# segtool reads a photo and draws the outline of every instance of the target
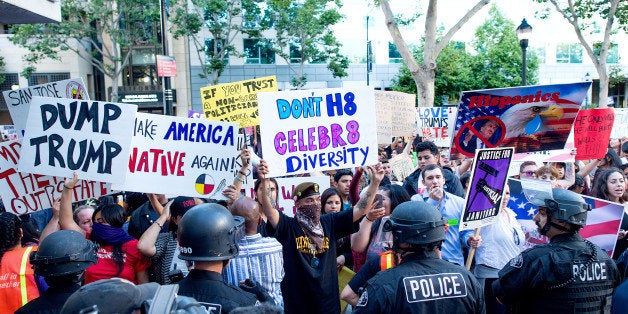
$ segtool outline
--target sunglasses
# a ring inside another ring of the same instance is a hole
[[[535,176],[535,171],[526,171],[522,172],[522,173],[529,177],[533,176],[534,174]]]

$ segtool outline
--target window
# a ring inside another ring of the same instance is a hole
[[[13,85],[18,85],[19,83],[19,78],[17,73],[4,73],[4,81],[0,86],[0,94],[2,94],[2,92],[7,90],[11,90]],[[4,99],[4,97],[0,97],[0,110],[8,110],[7,105]]]
[[[289,47],[290,51],[290,63],[301,63],[302,58],[301,51],[302,47],[299,40],[297,39],[291,42]]]
[[[275,54],[272,49],[272,45],[269,41],[261,39],[244,39],[243,42],[245,58],[246,58],[245,64],[275,64]]]
[[[582,59],[583,53],[581,44],[577,44],[558,44],[556,52],[556,63],[582,63]]]
[[[134,49],[130,51],[131,55],[129,64],[123,71],[123,86],[159,86],[159,79],[157,76],[157,72],[155,56],[162,49],[154,48],[143,48],[141,49]],[[130,52],[126,51],[123,56]]]
[[[610,64],[614,64],[619,62],[619,58],[618,45],[615,43],[610,43],[607,54],[606,61],[606,62]],[[601,42],[597,42],[593,44],[593,50],[595,55],[599,57],[602,44]]]
[[[57,81],[70,79],[70,73],[34,73],[28,78],[28,82],[29,86],[38,85]]]
[[[205,47],[204,47],[206,55],[206,63],[210,63],[215,53],[218,55],[220,55],[224,46],[224,40],[221,39],[217,41],[216,40],[217,44],[215,48],[214,45],[215,40],[212,38],[210,39],[206,39],[205,42]],[[229,55],[228,51],[225,51],[223,57],[223,61],[224,65],[227,65],[229,61]],[[216,51],[213,50],[216,49]]]
[[[546,63],[546,52],[545,47],[538,47],[533,50],[537,57],[540,64],[542,64]]]
[[[402,57],[397,48],[394,44],[389,42],[388,45],[388,51],[389,63],[402,63],[403,61]]]

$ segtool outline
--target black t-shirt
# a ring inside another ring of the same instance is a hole
[[[366,262],[354,276],[349,282],[348,284],[355,293],[359,294],[361,288],[365,287],[368,280],[375,276],[381,269],[380,262],[380,257],[375,258],[369,258]]]
[[[281,286],[284,303],[284,309],[286,313],[339,313],[340,305],[338,285],[338,273],[336,265],[336,240],[355,232],[358,226],[353,223],[353,211],[342,211],[337,213],[330,213],[321,216],[321,224],[324,231],[324,237],[323,249],[315,254],[318,261],[318,266],[314,268],[313,257],[310,251],[309,241],[295,218],[289,217],[280,212],[279,220],[274,236],[283,245],[283,253],[285,274]]]
[[[37,298],[32,300],[17,310],[15,313],[21,313],[23,314],[28,313],[49,314],[60,313],[64,304],[69,297],[81,287],[77,284],[66,287],[50,287],[44,294]]]

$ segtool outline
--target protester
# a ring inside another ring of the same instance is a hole
[[[592,196],[605,200],[617,203],[624,204],[628,204],[628,193],[626,190],[626,178],[620,170],[616,168],[610,168],[600,172],[596,177],[597,177],[592,190]],[[613,258],[616,260],[621,253],[628,248],[628,239],[625,230],[628,230],[628,213],[624,209],[623,217],[614,252]]]
[[[552,166],[543,166],[539,168],[538,168],[536,172],[535,171],[536,177],[537,179],[543,181],[547,181],[551,183],[553,187],[557,187],[557,179],[559,174],[557,169]]]
[[[538,207],[538,212],[533,219],[542,235],[546,235],[550,240],[550,244],[539,244],[525,251],[510,261],[499,273],[499,279],[493,283],[493,291],[497,298],[511,310],[523,313],[608,313],[611,305],[609,301],[614,288],[619,284],[619,272],[607,253],[591,242],[582,238],[578,232],[586,224],[587,212],[592,209],[579,194],[563,189],[553,187],[551,198],[543,199],[535,198],[530,201]]]
[[[342,210],[342,202],[341,193],[335,188],[328,188],[322,193],[321,198],[322,214],[335,213],[340,212]],[[353,255],[351,247],[351,241],[350,236],[339,238],[336,242],[337,248],[337,267],[339,268],[345,266],[352,268],[353,264]]]
[[[536,162],[532,161],[525,161],[520,165],[519,178],[521,179],[532,178],[536,178],[536,172],[538,169]]]
[[[410,196],[421,194],[425,191],[425,187],[420,180],[421,172],[426,166],[438,164],[439,153],[436,145],[432,142],[420,142],[415,145],[416,156],[418,163],[417,169],[404,180],[403,186]],[[458,177],[449,169],[443,168],[445,182],[444,187],[445,191],[460,197],[464,197],[464,190]]]
[[[341,169],[336,171],[334,175],[334,180],[336,184],[335,186],[340,193],[342,201],[342,210],[348,210],[352,208],[351,202],[349,198],[350,188],[353,176],[353,173],[348,169]]]
[[[22,247],[21,242],[22,235],[21,222],[20,218],[14,213],[4,212],[0,214],[0,301],[0,313],[12,313],[22,306],[41,295],[38,286],[32,267],[28,259],[30,253],[37,250],[36,246]]]
[[[498,272],[513,258],[519,255],[525,242],[525,234],[516,218],[516,213],[507,207],[510,196],[510,190],[507,182],[504,187],[500,210],[493,223],[482,227],[480,232],[483,242],[482,246],[477,248],[475,254],[475,265],[474,274],[480,283],[484,290],[484,294],[487,314],[498,313],[505,313],[506,310],[503,304],[499,303],[492,292],[492,283],[499,277]]]
[[[145,283],[149,281],[147,269],[151,263],[140,253],[137,247],[138,241],[132,237],[122,228],[125,221],[125,211],[123,207],[117,204],[110,204],[98,207],[94,212],[92,219],[94,221],[91,233],[87,233],[79,227],[73,219],[72,206],[73,191],[78,180],[76,172],[72,179],[65,179],[61,200],[61,206],[59,216],[59,224],[62,230],[73,230],[85,235],[100,246],[97,252],[98,258],[97,263],[86,270],[85,283],[90,283],[102,279],[117,277],[123,278],[134,283]]]
[[[234,203],[231,208],[232,215],[244,217],[244,226],[245,236],[238,241],[239,252],[238,256],[234,257],[225,268],[222,274],[225,281],[233,285],[237,285],[249,278],[259,283],[269,294],[273,299],[276,305],[283,307],[283,300],[281,292],[281,282],[284,276],[283,258],[281,245],[275,238],[269,237],[263,237],[258,231],[258,227],[261,221],[259,204],[254,200],[248,197],[243,196]]]
[[[73,214],[73,218],[75,222],[79,225],[79,227],[85,231],[85,233],[91,233],[93,223],[92,218],[94,211],[94,207],[90,205],[82,205],[74,210]]]
[[[41,244],[36,252],[31,254],[30,260],[36,275],[43,276],[49,287],[41,296],[29,302],[14,313],[60,313],[62,307],[71,294],[78,290],[84,277],[84,271],[91,265],[95,264],[97,260],[96,252],[97,246],[78,232],[69,230],[61,230],[53,233],[41,240]]]
[[[338,291],[338,274],[336,266],[336,240],[356,231],[357,227],[354,223],[367,213],[367,205],[373,201],[380,182],[384,176],[384,172],[380,165],[365,167],[371,181],[364,195],[351,211],[320,215],[321,210],[320,195],[318,184],[307,182],[299,184],[295,189],[293,195],[297,210],[294,218],[289,217],[275,209],[270,203],[269,193],[262,194],[262,207],[268,218],[268,223],[276,230],[274,235],[283,247],[285,275],[282,285],[282,292],[284,300],[284,308],[286,313],[336,313],[340,311],[340,303]],[[267,185],[268,164],[263,159],[258,169],[263,186]]]
[[[163,211],[163,207],[168,201],[164,194],[159,194],[147,193],[148,201],[143,204],[133,211],[130,217],[128,227],[128,233],[136,239],[139,239],[145,231],[152,227],[154,223],[159,217]],[[166,224],[162,226],[161,232],[166,232],[168,226]]]
[[[137,244],[140,253],[151,260],[152,264],[149,269],[149,280],[164,285],[175,283],[188,274],[190,266],[186,261],[179,259],[176,255],[179,249],[176,239],[177,226],[182,217],[188,210],[196,205],[203,203],[200,199],[196,198],[179,196],[165,206],[161,215],[142,235]],[[162,228],[167,222],[169,231],[165,233],[160,232]]]
[[[483,313],[484,303],[481,286],[471,274],[461,266],[452,264],[440,259],[440,248],[446,236],[446,221],[436,208],[421,201],[409,201],[399,205],[384,226],[385,230],[394,234],[393,250],[397,255],[399,265],[379,273],[369,281],[366,288],[357,303],[353,313]]]

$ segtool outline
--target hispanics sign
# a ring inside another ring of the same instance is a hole
[[[4,91],[3,95],[8,107],[14,125],[21,136],[26,126],[26,122],[33,97],[37,96],[59,98],[85,99],[89,99],[87,91],[81,77],[75,79],[63,80],[14,90]]]
[[[499,213],[502,200],[503,192],[508,173],[509,165],[514,154],[514,148],[509,147],[505,148],[485,149],[478,149],[473,164],[469,188],[466,197],[466,204],[461,219],[460,230],[466,230],[478,228],[492,223],[495,218]]]
[[[28,213],[52,207],[54,200],[59,198],[63,190],[64,178],[18,172],[17,169],[21,145],[20,141],[16,140],[0,143],[0,195],[7,210],[19,215]],[[111,193],[110,184],[100,182],[80,180],[73,191],[74,193],[73,201],[81,201],[93,197],[97,197]]]
[[[269,76],[260,78],[204,87],[200,89],[201,96],[205,117],[211,120],[235,122],[239,123],[240,128],[259,125],[257,92],[277,91],[277,81],[275,76]]]
[[[265,159],[268,160],[270,176],[294,175],[308,172],[368,165],[377,163],[377,134],[376,130],[373,89],[366,87],[354,88],[323,89],[260,93],[258,97],[260,105],[260,123],[261,142]]]
[[[113,184],[114,189],[195,197],[223,199],[222,190],[233,181],[233,170],[240,167],[236,165],[237,153],[238,124],[233,123],[141,113],[137,113],[128,163],[128,170],[124,184]]]
[[[582,102],[591,83],[586,81],[581,83],[518,87],[464,92],[462,93],[457,116],[451,152],[452,158],[456,158],[458,154],[469,157],[473,157],[477,148],[514,147],[516,153],[563,149],[571,130],[575,118]]]
[[[27,127],[22,147],[19,169],[22,172],[68,177],[77,172],[80,179],[114,183],[123,181],[128,158],[134,119],[137,109],[135,105],[84,100],[64,99],[44,97],[33,97],[27,123]]]

